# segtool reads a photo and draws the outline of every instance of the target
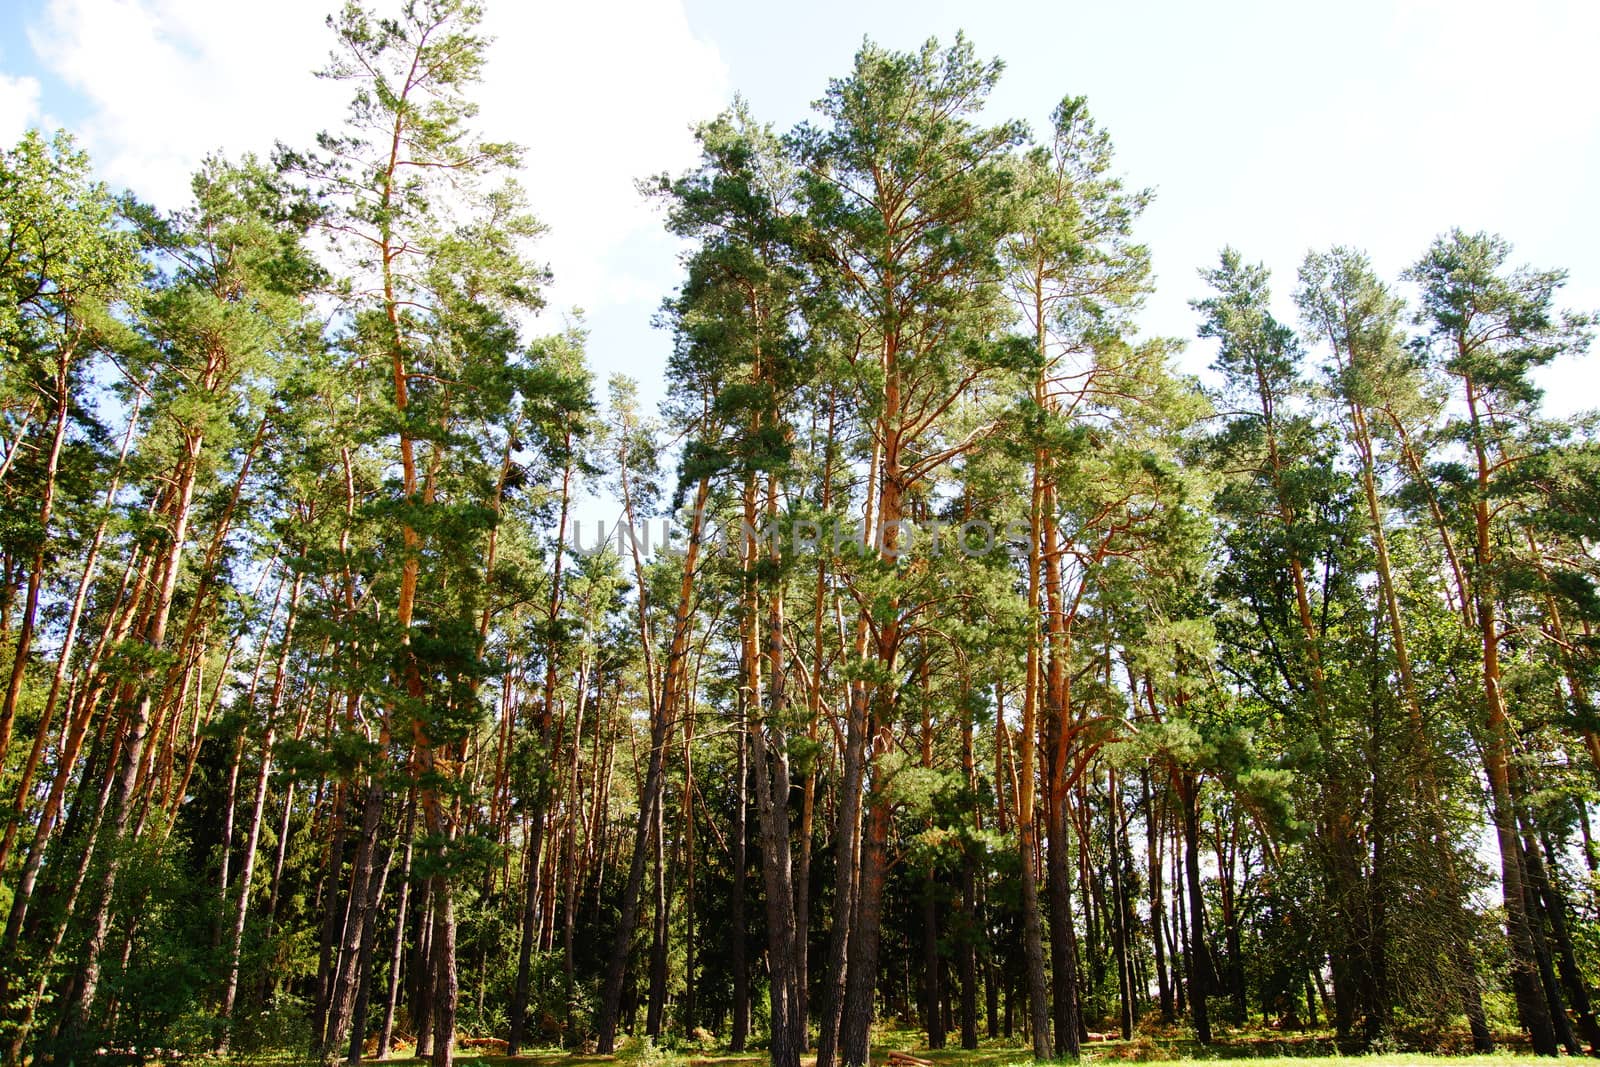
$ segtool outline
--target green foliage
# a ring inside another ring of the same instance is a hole
[[[1307,255],[1293,295],[1304,331],[1274,314],[1269,272],[1229,247],[1202,277],[1197,337],[1214,348],[1212,389],[1176,372],[1179,340],[1139,334],[1154,263],[1136,229],[1152,195],[1118,175],[1110,136],[1081,97],[1064,96],[1039,140],[988,111],[1003,68],[962,37],[900,53],[867,41],[793,131],[765,126],[742,99],[697,129],[698,164],[641,184],[685,248],[683,277],[658,319],[673,335],[661,413],[621,374],[599,414],[581,319],[550,337],[527,334],[549,275],[527,248],[542,231],[511,176],[522,150],[478,134],[473,96],[487,54],[480,6],[463,0],[408,0],[386,15],[351,2],[333,17],[329,77],[352,91],[344,124],[273,161],[206,159],[181,211],[110,197],[68,135],[28,134],[0,157],[0,667],[10,679],[0,738],[0,914],[0,1056],[71,1057],[99,1047],[145,1055],[328,1058],[385,1027],[415,1038],[435,979],[459,984],[449,1011],[461,1033],[579,1050],[600,1027],[613,962],[641,1022],[622,1059],[660,1067],[730,1038],[737,995],[753,996],[748,1046],[790,1056],[770,998],[801,986],[823,1012],[830,930],[876,966],[847,989],[941,1041],[943,1007],[991,990],[1015,1012],[1040,980],[1097,1028],[1152,1005],[1157,969],[1230,1026],[1308,1027],[1308,995],[1348,1048],[1446,1044],[1480,1005],[1491,1027],[1515,1028],[1506,923],[1530,922],[1552,956],[1551,1004],[1581,999],[1600,960],[1592,826],[1600,676],[1600,451],[1594,417],[1546,418],[1534,371],[1588,350],[1593,318],[1557,310],[1564,273],[1515,266],[1504,238],[1451,230],[1406,275],[1415,307],[1348,246]],[[702,553],[588,547],[574,521],[599,495],[634,526],[703,498]],[[1497,816],[1508,869],[1530,876],[1525,920],[1489,907],[1479,837]],[[788,987],[776,944],[804,898],[808,968]],[[857,857],[881,859],[882,897],[866,900]],[[847,938],[837,886],[860,889]],[[620,929],[629,891],[644,903],[636,929]],[[871,841],[842,818],[859,798]]]

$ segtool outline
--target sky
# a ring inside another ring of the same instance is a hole
[[[1512,6],[1469,0],[1348,0],[1342,4],[1052,1],[1048,3],[828,0],[779,7],[746,0],[487,0],[486,30],[496,37],[479,94],[483,132],[527,146],[524,183],[548,232],[534,250],[555,273],[542,328],[558,329],[581,309],[599,378],[621,371],[641,380],[645,399],[658,398],[670,338],[651,321],[678,279],[680,248],[635,189],[636,179],[693,165],[692,128],[742,93],[758,116],[783,130],[804,118],[830,78],[845,75],[864,37],[898,50],[965,31],[980,55],[1002,57],[1007,69],[989,105],[993,118],[1021,118],[1042,134],[1063,95],[1082,95],[1113,138],[1124,179],[1156,194],[1136,232],[1151,247],[1158,282],[1141,322],[1146,335],[1193,338],[1199,271],[1227,244],[1272,268],[1280,313],[1291,321],[1294,272],[1308,250],[1338,243],[1360,247],[1393,279],[1448,227],[1500,232],[1514,243],[1516,261],[1569,270],[1564,306],[1600,309],[1600,62],[1600,5],[1589,0],[1533,0]],[[335,0],[0,0],[0,143],[11,144],[28,125],[69,127],[90,151],[104,180],[172,208],[183,203],[189,175],[207,152],[268,152],[276,140],[301,145],[343,117],[345,87],[312,78],[332,43],[322,21]],[[1600,353],[1546,371],[1552,412],[1599,406]],[[1210,360],[1207,344],[1191,340],[1180,366],[1199,373]]]

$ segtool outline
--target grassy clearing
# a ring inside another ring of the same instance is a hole
[[[1232,1046],[1215,1046],[1205,1054],[1195,1055],[1191,1049],[1158,1045],[1148,1050],[1154,1054],[1145,1055],[1119,1043],[1108,1043],[1103,1047],[1085,1051],[1080,1064],[1157,1063],[1175,1065],[1247,1062],[1254,1067],[1301,1067],[1317,1061],[1373,1067],[1449,1067],[1453,1065],[1487,1065],[1532,1059],[1523,1052],[1505,1051],[1479,1056],[1436,1055],[1423,1053],[1402,1053],[1347,1056],[1324,1048],[1311,1048],[1282,1055],[1264,1054],[1261,1050]],[[457,1060],[487,1067],[518,1067],[523,1064],[538,1067],[563,1067],[567,1065],[619,1063],[616,1059],[604,1057],[575,1057],[552,1053],[540,1053],[514,1057],[465,1053]],[[944,1067],[1021,1067],[1032,1062],[1028,1053],[1018,1049],[983,1050],[928,1056]],[[676,1059],[687,1067],[764,1067],[765,1057],[708,1054]],[[421,1067],[428,1061],[413,1059],[385,1061]],[[805,1067],[815,1064],[811,1056],[802,1061]]]
[[[1328,1032],[1291,1035],[1240,1033],[1204,1047],[1177,1032],[1155,1035],[1143,1034],[1131,1041],[1095,1042],[1085,1047],[1080,1063],[1109,1065],[1138,1063],[1193,1064],[1246,1061],[1254,1067],[1300,1067],[1316,1061],[1358,1064],[1364,1067],[1449,1067],[1453,1065],[1485,1065],[1531,1060],[1516,1038],[1507,1034],[1501,1051],[1485,1056],[1413,1052],[1351,1055],[1341,1054]],[[768,1063],[763,1052],[736,1054],[715,1050],[670,1052],[629,1041],[617,1056],[582,1056],[559,1050],[536,1050],[514,1058],[497,1054],[493,1045],[462,1048],[457,1059],[482,1067],[761,1067]],[[874,1063],[884,1064],[891,1050],[909,1051],[942,1067],[1022,1067],[1033,1063],[1030,1051],[1016,1041],[986,1042],[973,1052],[956,1049],[929,1051],[921,1047],[921,1034],[913,1031],[883,1033],[873,1049]],[[421,1066],[426,1061],[398,1057],[386,1062]],[[804,1058],[803,1067],[814,1067],[814,1057]]]

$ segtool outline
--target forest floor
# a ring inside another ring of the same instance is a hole
[[[1245,1030],[1203,1046],[1181,1034],[1142,1034],[1131,1040],[1095,1041],[1084,1046],[1081,1064],[1165,1063],[1173,1065],[1247,1061],[1254,1067],[1302,1067],[1317,1060],[1375,1067],[1448,1067],[1452,1065],[1486,1065],[1531,1059],[1521,1038],[1506,1034],[1498,1052],[1488,1055],[1472,1055],[1407,1052],[1355,1055],[1341,1054],[1330,1032],[1291,1034]],[[559,1050],[537,1050],[512,1058],[498,1053],[499,1042],[466,1042],[456,1059],[477,1067],[763,1067],[768,1062],[763,1052],[737,1054],[716,1050],[668,1052],[630,1043],[616,1056],[579,1055]],[[1030,1050],[1015,1040],[985,1041],[973,1052],[952,1048],[929,1052],[919,1031],[892,1031],[881,1034],[873,1049],[873,1063],[887,1064],[890,1051],[904,1051],[943,1067],[1022,1067],[1033,1062]],[[385,1062],[422,1065],[423,1061],[401,1056]],[[812,1067],[815,1057],[805,1057],[802,1067]]]

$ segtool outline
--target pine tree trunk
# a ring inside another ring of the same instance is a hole
[[[303,584],[303,572],[297,570],[291,588],[262,741],[250,819],[243,850],[237,903],[234,911],[229,943],[228,971],[217,1015],[226,1023],[230,1023],[238,986],[243,937],[269,785],[276,731],[288,679],[288,663]],[[230,1025],[224,1029],[222,1052],[227,1050]]]
[[[977,865],[972,846],[968,844],[962,849],[958,963],[958,978],[960,985],[960,1016],[961,1046],[965,1051],[978,1048],[977,987],[978,916],[980,908],[977,889]],[[961,753],[964,780],[969,791],[976,797],[978,788],[973,747],[973,721],[970,711],[964,711],[962,716]],[[963,675],[961,684],[964,708],[970,707],[972,695],[969,678]],[[977,814],[977,828],[982,829],[981,814]]]
[[[938,948],[939,933],[935,872],[930,868],[926,873],[922,896],[922,934],[921,955],[922,1013],[929,1048],[935,1050],[942,1049],[945,1044],[945,1027],[941,1007],[942,997],[939,953]]]
[[[765,705],[748,726],[761,848],[765,908],[768,931],[770,1031],[770,1061],[774,1067],[798,1067],[806,1042],[806,1025],[801,990],[805,981],[797,944],[801,932],[796,920],[788,801],[791,779],[787,742],[781,732],[787,698],[781,590],[770,592],[766,656],[769,673]],[[769,718],[780,725],[770,744],[766,722]],[[776,493],[769,493],[769,501],[776,502]]]
[[[660,787],[661,793],[654,805],[656,820],[652,861],[654,894],[652,913],[652,929],[645,1031],[650,1038],[659,1039],[662,1030],[665,1007],[668,961],[668,941],[671,889],[669,882],[669,858],[666,846],[665,779],[663,775]]]
[[[662,791],[665,756],[672,718],[681,697],[693,601],[693,585],[706,518],[705,511],[710,479],[702,478],[697,489],[692,527],[685,553],[672,635],[659,697],[653,702],[646,778],[643,784],[628,878],[620,908],[619,922],[601,988],[601,1002],[596,1024],[598,1055],[614,1054],[624,984],[633,936],[638,920],[640,895],[643,887],[650,831],[656,820],[655,805]],[[641,634],[646,637],[645,605],[641,597]],[[642,576],[642,565],[635,559],[636,571]],[[631,503],[624,501],[631,522]]]
[[[408,796],[403,834],[404,849],[400,875],[399,898],[395,909],[394,930],[390,955],[391,962],[383,1022],[374,1059],[381,1061],[387,1059],[391,1050],[400,987],[404,949],[404,939],[411,893],[411,879],[415,840],[416,795],[414,788]]]
[[[580,663],[577,685],[576,723],[572,740],[568,786],[569,815],[566,860],[564,868],[562,934],[563,948],[564,999],[567,1006],[564,1016],[568,1032],[574,1031],[572,1010],[576,985],[575,964],[575,945],[576,923],[579,900],[580,873],[590,836],[584,832],[585,850],[580,850],[579,836],[584,827],[582,804],[582,748],[580,744],[588,698],[588,665],[586,660]],[[597,744],[602,731],[600,723],[596,723],[594,732]],[[593,760],[597,768],[600,760]]]
[[[736,764],[735,801],[730,845],[732,853],[730,898],[731,926],[730,962],[733,994],[730,1049],[735,1052],[744,1052],[748,1036],[750,999],[747,954],[746,883],[748,830],[747,825],[747,784],[750,779],[747,731],[741,729],[735,738]]]
[[[432,878],[432,910],[433,931],[431,936],[432,976],[430,995],[433,1005],[433,1046],[430,1061],[433,1067],[452,1067],[454,1056],[457,1000],[459,991],[456,964],[456,928],[452,885],[447,875],[435,874]]]
[[[97,569],[111,511],[119,489],[138,422],[144,394],[140,389],[135,396],[115,467],[101,506],[104,514],[96,526],[88,547],[56,660],[46,701],[36,730],[34,743],[16,785],[14,817],[6,821],[4,835],[0,842],[0,872],[5,870],[18,829],[25,819],[32,783],[46,746],[68,672],[79,629]],[[69,698],[67,739],[63,745],[56,774],[35,830],[34,842],[41,848],[50,833],[59,810],[65,784],[75,763],[87,724],[87,715],[73,715]],[[39,861],[31,848],[13,898],[12,910],[22,909],[17,923],[25,913]],[[0,961],[9,959],[15,942],[8,930],[5,949],[0,954]],[[127,563],[129,572],[141,554],[134,552]],[[5,1001],[5,981],[0,977],[0,1004]],[[92,675],[96,660],[92,659],[88,673]],[[93,701],[85,702],[85,710],[92,709]],[[20,652],[13,651],[18,661],[22,658]]]
[[[526,1033],[535,920],[540,886],[539,876],[544,840],[547,804],[542,790],[533,800],[529,814],[530,828],[526,859],[527,867],[521,920],[518,965],[511,1009],[507,1054],[514,1056],[519,1053]],[[574,465],[572,431],[570,426],[564,430],[562,446],[565,455],[560,492],[560,507],[553,556],[550,595],[546,612],[545,670],[539,719],[539,733],[542,744],[548,750],[551,718],[556,697],[559,658],[557,627],[562,609],[564,592],[563,577]],[[511,452],[508,444],[497,494],[503,493],[506,473],[511,465]],[[572,743],[574,774],[576,769],[578,745],[576,735]],[[481,630],[486,635],[489,619],[486,606]],[[567,954],[570,986],[570,948]]]
[[[1224,841],[1222,819],[1220,813],[1214,821],[1215,829],[1214,839],[1217,863],[1219,898],[1226,956],[1227,990],[1231,1003],[1229,1022],[1236,1026],[1242,1026],[1245,1021],[1246,997],[1239,931],[1240,921],[1236,905],[1237,892],[1235,874],[1236,838]],[[1371,973],[1363,968],[1361,974],[1366,975]],[[1237,822],[1232,829],[1237,835]]]
[[[6,1054],[6,1063],[20,1063],[23,1048],[30,1035],[37,1010],[43,1002],[47,986],[52,976],[51,969],[75,915],[76,905],[89,876],[97,842],[105,826],[105,816],[114,786],[117,781],[116,762],[121,751],[106,738],[111,728],[109,715],[96,742],[96,749],[104,751],[105,755],[92,757],[83,777],[85,783],[101,777],[101,787],[92,794],[86,789],[80,789],[61,841],[82,841],[71,884],[63,890],[59,915],[52,924],[53,933],[39,959],[37,980],[15,1020]],[[82,821],[88,824],[81,839],[73,832],[73,824]],[[95,800],[92,812],[85,811],[91,798]],[[97,762],[104,765],[104,774],[98,774]],[[44,939],[29,936],[31,943]]]
[[[0,1013],[8,1011],[10,966],[5,963],[15,960],[40,871],[78,759],[88,735],[88,727],[111,681],[98,670],[104,651],[125,639],[134,625],[141,596],[126,596],[129,589],[145,586],[156,557],[154,553],[135,551],[129,557],[114,604],[121,605],[121,610],[111,610],[94,649],[81,674],[88,680],[87,691],[67,701],[68,731],[43,809],[40,813],[8,913],[3,949],[0,949]],[[84,787],[94,779],[92,760],[74,794],[74,811],[96,792]],[[70,648],[64,646],[59,656],[51,694],[56,694]],[[88,568],[79,589],[79,600],[88,594]],[[114,717],[102,716],[99,732],[102,736]],[[82,610],[79,602],[74,610]]]
[[[365,790],[360,834],[352,864],[345,917],[337,946],[337,954],[330,991],[328,1018],[324,1029],[320,1051],[325,1062],[335,1062],[352,1024],[360,982],[361,950],[377,902],[375,894],[379,886],[377,857],[379,836],[383,819],[385,795],[375,773]]]
[[[1183,827],[1185,846],[1184,868],[1188,891],[1186,964],[1189,1007],[1197,1040],[1202,1044],[1211,1044],[1211,1032],[1207,999],[1215,986],[1215,978],[1206,944],[1204,900],[1201,885],[1199,861],[1199,782],[1192,776],[1181,772],[1177,781],[1183,808]]]
[[[1114,768],[1109,771],[1108,786],[1108,860],[1112,881],[1112,901],[1115,911],[1115,921],[1112,928],[1113,946],[1118,972],[1121,1029],[1125,1040],[1131,1039],[1138,1006],[1136,1002],[1129,922],[1132,910],[1125,893],[1124,869],[1126,840],[1123,835],[1122,810],[1118,779]]]
[[[88,924],[89,932],[71,997],[64,1006],[62,1029],[70,1045],[88,1034],[100,979],[104,952],[111,927],[116,890],[138,781],[144,764],[154,698],[154,667],[145,667],[132,687],[132,698],[127,708],[123,742],[123,763],[109,799],[109,823],[100,843],[105,858],[92,898],[95,905]],[[143,643],[156,654],[166,646],[166,629],[176,589],[189,525],[203,439],[195,434],[186,440],[186,451],[176,473],[169,514],[172,523],[158,590],[148,622],[142,635]]]
[[[1549,877],[1548,871],[1555,868],[1556,854],[1548,836],[1539,834],[1545,856],[1550,857],[1548,870],[1532,836],[1534,832],[1532,827],[1525,826],[1525,834],[1529,835],[1526,847],[1530,880],[1536,886],[1549,927],[1555,961],[1560,976],[1562,989],[1577,1019],[1577,1028],[1590,1048],[1590,1055],[1600,1055],[1600,1028],[1576,954],[1567,921],[1567,904],[1559,886]]]
[[[1512,729],[1501,689],[1500,635],[1490,568],[1494,562],[1491,533],[1489,492],[1491,467],[1479,420],[1477,395],[1470,377],[1465,382],[1467,404],[1473,428],[1478,490],[1474,506],[1474,604],[1479,633],[1487,733],[1482,752],[1491,794],[1490,809],[1500,853],[1502,890],[1511,955],[1511,979],[1520,1021],[1529,1032],[1536,1055],[1558,1055],[1558,1039],[1551,1009],[1540,984],[1531,920],[1527,912],[1519,839],[1509,773]]]
[[[344,908],[340,907],[345,845],[347,835],[346,818],[348,788],[346,782],[336,781],[331,800],[333,812],[329,846],[318,894],[318,910],[322,916],[313,1007],[313,1032],[319,1044],[326,1032],[334,984],[335,953],[343,919],[348,909],[347,899]]]
[[[817,1049],[817,1067],[834,1067],[840,1048],[847,990],[852,961],[851,931],[855,920],[862,845],[861,801],[864,779],[867,720],[866,712],[867,692],[865,686],[856,682],[850,691],[837,811],[834,849],[835,875],[834,903],[828,959],[823,971],[825,996]],[[847,1061],[845,1067],[862,1067]]]
[[[683,1003],[683,1026],[685,1033],[692,1035],[698,1024],[696,996],[697,990],[697,970],[696,947],[698,940],[696,926],[696,857],[693,758],[693,717],[685,719],[684,739],[683,828],[684,874],[685,973],[685,989]]]
[[[1063,795],[1049,813],[1051,819],[1047,884],[1049,889],[1052,974],[1052,1009],[1051,1023],[1055,1031],[1055,1052],[1058,1057],[1078,1056],[1081,1027],[1077,989],[1076,940],[1071,896],[1072,866],[1067,844],[1071,832],[1069,807]]]
[[[50,539],[49,535],[60,463],[71,407],[69,393],[69,367],[76,348],[76,340],[59,348],[55,375],[56,411],[44,472],[44,485],[40,498],[37,518],[36,545],[30,562],[21,623],[12,651],[12,664],[3,698],[0,702],[0,767],[5,764],[35,628]],[[0,850],[0,868],[3,868],[4,852]]]
[[[531,994],[533,949],[537,935],[536,924],[540,892],[539,880],[544,832],[543,805],[536,804],[529,816],[529,826],[524,854],[524,877],[520,913],[517,969],[511,1007],[507,1054],[514,1056],[520,1053],[527,1033],[527,1008]]]
[[[650,755],[643,788],[640,792],[640,811],[634,835],[634,850],[622,895],[622,904],[616,936],[606,968],[597,1027],[598,1032],[597,1053],[608,1057],[616,1051],[616,1031],[622,1007],[622,979],[627,976],[627,964],[638,923],[638,905],[645,881],[645,869],[650,853],[650,828],[656,818],[656,799],[661,791],[661,763],[667,743],[666,713],[660,711],[650,729]]]
[[[434,1006],[434,988],[435,972],[432,947],[435,926],[434,922],[435,878],[429,877],[423,880],[423,902],[418,917],[418,927],[411,971],[414,977],[410,1003],[410,1012],[416,1031],[415,1058],[431,1060],[434,1043],[436,1013]]]
[[[1159,1005],[1163,1022],[1170,1024],[1174,1017],[1173,992],[1168,974],[1165,946],[1165,907],[1162,878],[1164,873],[1160,848],[1165,834],[1159,824],[1155,802],[1150,786],[1150,773],[1148,767],[1140,771],[1146,819],[1146,842],[1147,848],[1150,927],[1156,973]]]
[[[1042,688],[1039,619],[1041,603],[1044,492],[1041,457],[1036,457],[1032,479],[1028,595],[1029,617],[1024,684],[1024,703],[1019,738],[1016,823],[1019,841],[1026,987],[1034,1057],[1041,1062],[1055,1057],[1049,1025],[1041,911],[1037,882],[1038,854],[1034,797],[1037,779],[1035,754],[1039,734],[1038,705]],[[1004,739],[1003,715],[997,715],[997,733]]]
[[[859,896],[854,912],[850,936],[850,965],[840,1029],[839,1054],[845,1067],[867,1067],[870,1063],[869,1039],[875,1008],[880,932],[878,919],[887,872],[886,846],[890,823],[888,800],[875,792],[869,801],[862,843]]]
[[[1187,961],[1191,958],[1185,947],[1188,943],[1186,912],[1186,886],[1182,874],[1178,830],[1174,826],[1171,838],[1171,883],[1173,887],[1172,898],[1175,906],[1171,918],[1169,943],[1173,946],[1173,958],[1172,979],[1176,1013],[1181,1017],[1187,1013],[1187,1000],[1186,987]]]
[[[381,903],[394,856],[394,847],[390,845],[384,849],[384,858],[378,873],[375,886],[370,895],[372,917],[364,924],[357,965],[358,986],[353,1008],[348,1051],[346,1059],[347,1064],[354,1065],[361,1063],[364,1050],[372,987],[378,925],[376,919],[377,906]]]

